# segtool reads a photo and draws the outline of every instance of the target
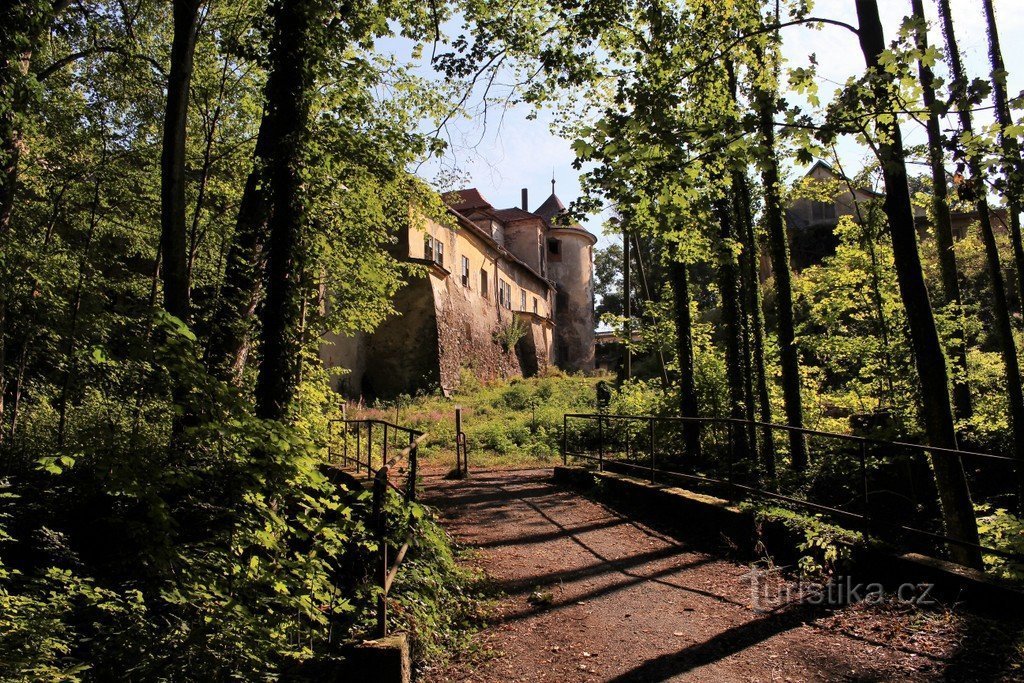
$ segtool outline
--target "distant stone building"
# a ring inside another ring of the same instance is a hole
[[[857,207],[864,211],[870,200],[884,201],[884,195],[867,188],[854,186],[832,167],[818,160],[808,171],[804,177],[814,181],[838,183],[844,188],[828,202],[799,199],[792,202],[785,211],[791,254],[791,267],[798,271],[821,262],[824,257],[834,254],[839,242],[834,232],[841,216],[850,215],[858,220]],[[976,212],[961,212],[953,211],[951,215],[953,237],[957,241],[965,236],[969,226],[979,218]],[[926,211],[919,207],[915,207],[915,222],[919,233],[923,236],[931,226]],[[992,209],[993,227],[997,232],[1006,230],[1007,215],[1005,209]],[[762,259],[762,273],[766,275],[768,266],[766,259]]]
[[[550,195],[535,212],[529,212],[527,190],[523,190],[521,208],[496,209],[474,188],[445,195],[446,215],[439,221],[422,218],[400,228],[395,257],[426,266],[425,274],[408,282],[393,301],[397,314],[388,318],[375,332],[351,337],[327,336],[320,350],[325,366],[346,368],[336,388],[350,396],[372,399],[439,388],[446,393],[457,388],[463,368],[483,380],[539,373],[551,364],[569,371],[590,371],[594,362],[593,248],[596,237],[565,217],[565,207],[553,191]]]

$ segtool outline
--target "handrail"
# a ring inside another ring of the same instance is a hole
[[[886,527],[953,545],[975,549],[992,555],[1024,562],[1024,554],[1006,551],[923,529],[909,526],[871,514],[866,459],[868,446],[883,446],[925,454],[936,453],[945,456],[957,456],[980,457],[1021,466],[1016,458],[994,454],[959,450],[824,431],[735,418],[634,415],[603,413],[564,413],[561,443],[563,462],[568,464],[568,456],[597,463],[598,469],[604,469],[606,460],[604,425],[606,421],[636,421],[648,423],[650,432],[650,466],[618,460],[613,461],[618,466],[645,471],[653,484],[657,474],[704,482],[751,494],[794,504],[840,517],[859,521],[866,538],[873,528]],[[734,480],[732,456],[734,433],[729,429],[729,445],[728,474],[725,479],[657,468],[654,423],[659,421],[686,424],[717,424],[735,427],[776,429],[850,442],[859,445],[859,465],[862,483],[860,497],[861,512],[857,513],[741,483]],[[568,445],[568,422],[571,418],[597,422],[597,454],[571,452]],[[625,453],[629,454],[628,434]]]
[[[418,459],[418,448],[429,438],[427,433],[384,420],[371,418],[363,419],[336,418],[329,420],[328,460],[335,462],[333,424],[338,423],[344,424],[342,464],[355,463],[357,473],[364,466],[367,471],[367,477],[372,479],[372,526],[377,542],[377,555],[374,574],[377,591],[377,608],[375,637],[381,638],[387,636],[387,598],[394,580],[412,542],[415,530],[411,529],[391,563],[388,557],[388,525],[385,510],[386,497],[389,488],[402,495],[406,507],[415,502]],[[388,432],[392,431],[405,434],[409,437],[408,445],[388,459]],[[373,465],[373,429],[375,425],[384,429],[381,444],[381,466],[375,469]],[[391,474],[398,464],[408,458],[407,482],[404,489],[391,482]],[[356,452],[354,458],[349,457],[348,444],[353,425],[356,439]],[[364,426],[366,434],[364,450],[362,435]],[[410,523],[414,519],[411,508],[409,514]],[[365,460],[361,459],[365,449]]]
[[[735,418],[706,417],[662,416],[627,415],[606,413],[565,413],[566,418],[600,419],[651,420],[703,424],[714,423],[784,430],[814,436],[826,437],[855,442],[863,442],[878,445],[892,446],[931,453],[941,453],[958,456],[979,457],[1004,461],[1017,462],[1016,457],[958,449],[952,449],[908,442],[892,441],[855,435],[823,431],[787,425]]]

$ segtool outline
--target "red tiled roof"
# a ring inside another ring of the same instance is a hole
[[[561,216],[567,215],[568,212],[566,207],[553,192],[538,209],[534,213],[544,219],[550,229],[564,229],[577,230],[593,237],[593,235],[574,220],[570,220],[564,223],[555,219]]]
[[[445,203],[454,210],[464,213],[470,211],[478,209],[493,210],[492,206],[475,187],[445,194],[444,199]]]
[[[540,218],[537,214],[529,212],[517,207],[494,210],[494,215],[500,220],[504,222],[509,222],[521,220],[536,219]]]

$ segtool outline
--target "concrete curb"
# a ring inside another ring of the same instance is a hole
[[[777,564],[789,564],[799,558],[797,547],[804,538],[780,521],[758,521],[752,512],[743,510],[726,500],[663,484],[657,484],[613,472],[600,472],[576,466],[556,466],[552,475],[555,483],[571,488],[587,490],[598,486],[612,497],[611,504],[616,507],[639,507],[684,533],[711,538],[725,537],[741,557],[757,560],[767,547]],[[852,561],[847,573],[856,580],[863,583],[876,582],[888,586],[925,583],[934,584],[934,596],[947,601],[968,602],[972,607],[1000,612],[1020,612],[1024,607],[1024,592],[976,570],[938,559],[914,553],[895,553],[877,544],[860,544],[852,547]]]

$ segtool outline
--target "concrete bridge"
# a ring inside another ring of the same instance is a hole
[[[749,563],[736,559],[730,543],[677,522],[671,532],[657,520],[640,518],[554,483],[551,469],[475,472],[470,480],[452,481],[434,473],[424,476],[425,501],[438,509],[441,521],[459,542],[475,550],[473,562],[486,571],[503,593],[489,624],[477,637],[480,652],[424,674],[427,681],[721,681],[1016,680],[1006,653],[994,655],[1002,646],[977,636],[992,624],[981,617],[953,616],[947,603],[919,609],[893,599],[881,604],[828,609],[800,597],[790,582],[777,572],[760,572],[753,582]],[[1002,622],[1008,634],[1020,628]]]

